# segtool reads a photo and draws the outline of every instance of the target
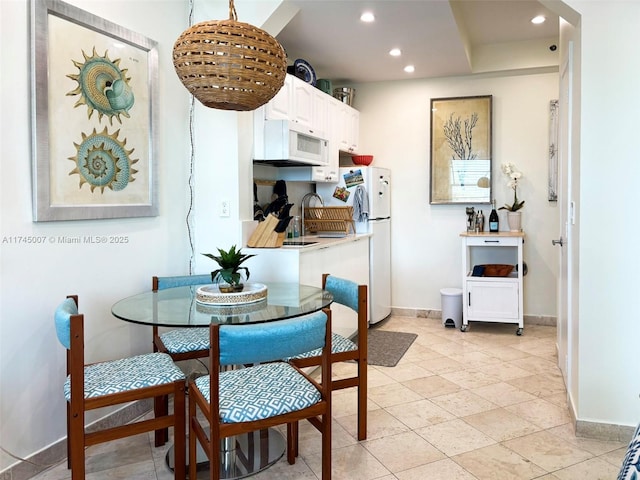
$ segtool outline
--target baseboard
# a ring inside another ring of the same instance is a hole
[[[441,310],[423,309],[411,308],[393,307],[391,310],[391,314],[397,316],[401,316],[421,318],[426,318],[441,319]],[[524,321],[525,325],[557,326],[556,316],[530,315],[524,315]]]
[[[575,420],[575,428],[576,436],[606,441],[615,441],[627,443],[631,440],[637,426],[628,426],[585,421],[583,420]]]
[[[51,445],[10,467],[6,470],[0,473],[0,480],[27,480],[52,467],[66,461],[67,453],[66,437],[61,440]],[[92,431],[122,425],[130,422],[149,412],[153,406],[152,400],[150,399],[130,403],[125,407],[114,412],[93,423],[87,427],[87,431]]]

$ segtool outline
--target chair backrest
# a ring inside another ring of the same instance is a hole
[[[210,274],[198,274],[200,275],[168,276],[160,277],[156,276],[152,277],[152,291],[162,290],[168,288],[205,284],[211,283],[212,282]]]
[[[267,362],[290,357],[312,350],[324,347],[326,338],[327,314],[321,310],[314,313],[299,317],[271,322],[243,325],[239,324],[214,326],[218,329],[220,356],[220,365],[238,365]],[[211,338],[211,346],[215,345],[215,338]]]
[[[363,289],[360,287],[363,287],[352,281],[331,275],[325,274],[323,277],[323,288],[328,291],[333,295],[333,301],[346,306],[359,313],[362,302],[361,293]],[[366,297],[364,300],[364,304],[366,307]],[[365,288],[365,297],[366,295],[366,285]],[[366,313],[366,308],[364,310]]]
[[[63,346],[68,350],[71,348],[71,317],[78,314],[77,298],[73,296],[69,296],[56,308],[54,317],[56,332],[58,339]]]

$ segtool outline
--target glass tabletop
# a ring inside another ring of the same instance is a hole
[[[225,324],[265,322],[295,317],[317,311],[330,305],[334,298],[330,293],[317,287],[293,283],[267,283],[267,298],[256,302],[233,305],[211,305],[196,301],[196,290],[203,285],[177,287],[145,292],[122,299],[112,306],[112,314],[119,319],[139,324],[172,327],[200,327],[215,323]]]

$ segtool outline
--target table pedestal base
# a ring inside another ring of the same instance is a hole
[[[286,449],[286,442],[282,435],[275,429],[265,429],[229,438],[221,441],[220,479],[238,479],[253,475],[267,468],[277,462],[283,455]],[[198,478],[207,478],[210,466],[206,456],[197,442]],[[174,463],[173,446],[167,453],[166,460],[168,467],[173,471]]]

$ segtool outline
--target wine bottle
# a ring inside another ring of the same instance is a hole
[[[495,208],[495,200],[492,200],[492,209],[489,218],[489,231],[492,232],[498,232],[499,230],[499,220],[497,212]]]

